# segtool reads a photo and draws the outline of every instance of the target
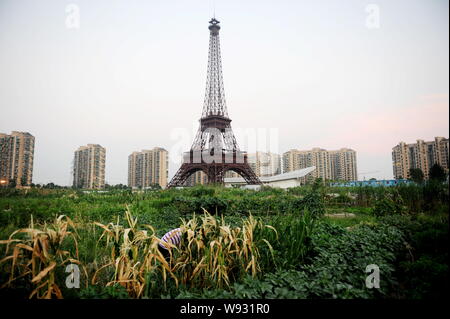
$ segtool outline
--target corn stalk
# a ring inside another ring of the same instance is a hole
[[[34,297],[40,299],[44,298],[49,299],[54,296],[62,300],[63,296],[57,282],[56,271],[68,263],[81,264],[78,260],[78,249],[77,238],[75,230],[76,226],[71,219],[64,215],[59,215],[51,225],[44,224],[42,230],[35,228],[32,217],[30,227],[17,230],[10,235],[8,240],[1,240],[0,244],[6,244],[6,255],[11,250],[12,254],[0,260],[0,264],[7,263],[6,269],[9,271],[9,278],[7,282],[2,284],[1,289],[13,286],[14,282],[21,278],[27,278],[34,287],[34,289],[29,296],[30,299]],[[63,248],[64,244],[71,239],[75,248],[75,254],[73,257],[71,252]],[[21,239],[15,237],[26,237]]]
[[[99,272],[109,268],[113,268],[112,278],[105,284],[109,286],[119,284],[127,289],[130,297],[137,298],[142,297],[146,287],[149,283],[147,274],[155,272],[161,276],[165,286],[170,277],[177,286],[182,285],[200,288],[207,288],[228,286],[241,276],[248,273],[255,277],[261,270],[258,262],[259,256],[258,246],[253,235],[255,228],[264,226],[252,217],[243,220],[242,228],[232,228],[225,224],[224,220],[218,220],[207,212],[200,218],[195,216],[188,221],[181,221],[182,239],[179,248],[169,244],[172,260],[166,261],[158,249],[158,245],[161,241],[155,234],[154,228],[144,224],[145,230],[139,230],[137,220],[133,218],[128,206],[125,215],[128,227],[121,226],[119,221],[106,225],[95,223],[104,230],[99,240],[106,238],[106,243],[112,247],[110,261],[96,271],[91,283],[96,285]],[[271,251],[270,243],[265,241]]]

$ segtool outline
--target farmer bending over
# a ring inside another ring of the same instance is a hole
[[[161,241],[158,245],[159,250],[168,262],[170,258],[170,254],[169,249],[170,249],[169,245],[166,245],[166,243],[170,243],[176,246],[179,246],[181,239],[181,228],[177,228],[167,232],[161,239],[162,243]]]

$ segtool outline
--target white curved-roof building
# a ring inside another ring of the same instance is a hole
[[[286,173],[271,176],[265,176],[259,177],[261,181],[265,185],[273,187],[283,188],[287,188],[299,186],[302,184],[302,180],[310,173],[314,171],[317,167],[314,166]],[[229,187],[241,185],[246,185],[245,187],[246,188],[256,189],[260,187],[259,185],[247,185],[243,177],[234,177],[232,178],[224,178],[225,186]]]

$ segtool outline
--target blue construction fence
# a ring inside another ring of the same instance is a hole
[[[403,179],[399,179],[397,180],[376,180],[358,181],[340,182],[330,183],[331,188],[332,187],[354,187],[363,186],[361,187],[368,186],[378,187],[381,186],[385,187],[396,186],[402,184],[412,184],[413,182],[409,180]]]

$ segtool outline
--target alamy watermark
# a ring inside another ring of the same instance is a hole
[[[366,287],[370,289],[376,288],[379,289],[380,287],[380,270],[378,265],[374,264],[371,264],[366,267],[365,271],[366,273],[370,273],[366,278]]]
[[[65,272],[70,274],[66,277],[66,287],[70,289],[75,288],[80,288],[80,271],[78,265],[74,264],[70,264],[66,266]]]
[[[71,3],[73,4],[70,4],[66,5],[65,9],[66,15],[65,24],[66,28],[71,29],[79,29],[80,27],[80,7],[76,4]]]
[[[182,157],[184,163],[244,163],[244,152],[232,152],[226,151],[222,152],[222,147],[233,144],[234,138],[240,150],[244,150],[249,154],[258,152],[279,153],[279,128],[226,128],[222,130],[212,127],[199,131],[197,125],[193,125],[193,129],[191,130],[184,128],[175,128],[170,131],[170,139],[175,142],[169,151],[171,161],[175,164],[179,164],[178,159]],[[270,158],[263,157],[259,160],[270,162]],[[201,142],[200,148],[196,149],[197,146],[195,141]],[[194,150],[190,152],[192,146]]]
[[[366,17],[365,24],[368,29],[379,29],[380,27],[380,9],[379,5],[375,4],[369,4],[365,7],[365,11],[368,15]]]

